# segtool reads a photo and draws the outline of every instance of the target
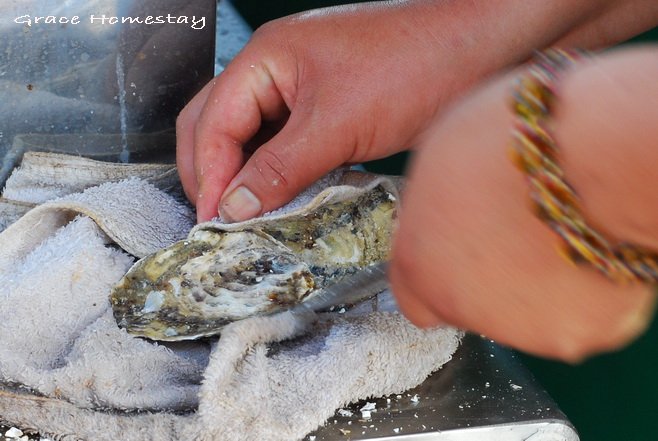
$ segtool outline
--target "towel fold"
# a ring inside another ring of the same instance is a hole
[[[0,234],[0,398],[0,417],[10,423],[66,439],[109,440],[297,440],[322,424],[337,409],[355,400],[401,392],[416,385],[451,358],[462,334],[453,328],[418,330],[393,309],[368,307],[349,315],[329,314],[301,319],[288,313],[247,319],[228,325],[217,339],[163,345],[134,337],[117,327],[108,298],[111,286],[119,280],[135,259],[184,237],[192,227],[192,214],[186,206],[143,180],[130,179],[115,183],[108,183],[37,206]]]

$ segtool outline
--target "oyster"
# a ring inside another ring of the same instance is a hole
[[[346,172],[341,179],[342,185],[332,186],[321,192],[306,205],[291,212],[234,224],[206,223],[193,229],[189,237],[138,261],[112,290],[111,301],[117,323],[131,333],[156,340],[183,340],[218,334],[223,326],[233,321],[255,315],[271,313],[305,300],[317,290],[368,265],[387,259],[397,206],[397,186],[393,180],[357,172]]]

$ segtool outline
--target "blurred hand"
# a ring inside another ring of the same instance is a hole
[[[655,299],[651,288],[643,285],[616,285],[590,267],[572,265],[558,254],[559,237],[533,214],[526,180],[510,159],[512,116],[509,106],[513,74],[483,87],[447,113],[428,134],[414,160],[404,194],[390,272],[392,288],[405,315],[421,327],[448,323],[489,336],[497,341],[539,355],[575,361],[593,353],[620,347],[644,330],[652,314]],[[586,217],[605,228],[607,236],[658,249],[658,196],[655,190],[658,179],[658,152],[655,148],[658,93],[658,51],[656,47],[615,54],[589,61],[567,74],[562,82],[553,125],[567,179],[582,198]]]

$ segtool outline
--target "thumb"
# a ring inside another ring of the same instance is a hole
[[[226,221],[235,222],[245,220],[280,207],[291,200],[302,191],[327,173],[348,161],[351,156],[351,150],[335,139],[330,139],[330,133],[342,133],[337,131],[320,128],[303,117],[298,117],[299,113],[293,112],[290,119],[281,131],[272,139],[258,148],[226,188],[220,201],[219,208],[221,217]]]

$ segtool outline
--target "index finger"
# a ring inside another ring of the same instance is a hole
[[[232,63],[216,80],[216,84],[212,87],[200,112],[194,133],[194,153],[193,158],[195,175],[199,186],[196,200],[198,221],[208,220],[218,214],[218,202],[225,189],[244,163],[243,147],[258,131],[263,121],[281,119],[287,115],[288,108],[267,65],[263,62],[249,62],[249,55],[244,55]]]
[[[186,195],[191,202],[196,205],[196,201],[198,190],[198,184],[194,167],[194,134],[197,120],[209,95],[211,90],[216,83],[216,78],[206,84],[202,89],[181,111],[176,121],[176,162],[178,173]]]

